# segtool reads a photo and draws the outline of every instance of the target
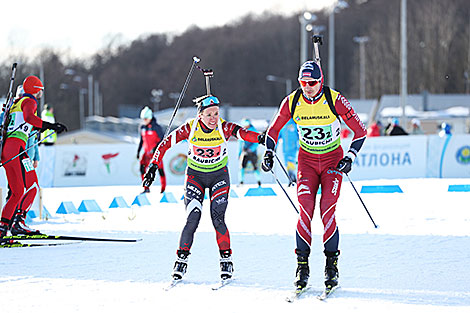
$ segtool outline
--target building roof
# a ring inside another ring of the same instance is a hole
[[[91,130],[78,130],[60,134],[57,139],[56,143],[57,145],[66,144],[96,144],[111,143],[115,144],[122,143],[136,143],[136,139],[125,135],[119,135],[119,133],[115,133],[99,132]]]

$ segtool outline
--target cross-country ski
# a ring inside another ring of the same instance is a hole
[[[164,287],[165,292],[166,291],[170,291],[169,290],[175,287],[182,282],[182,279],[172,279],[170,283]]]
[[[13,242],[8,241],[6,242],[0,243],[0,248],[20,248],[41,247],[47,247],[58,246],[76,244],[79,242],[75,242],[55,243],[25,243],[17,241],[13,241]]]
[[[0,238],[0,242],[12,240],[51,240],[86,241],[90,241],[113,242],[127,242],[129,243],[141,241],[141,239],[131,239],[109,238],[90,237],[76,236],[54,235],[41,234],[33,235],[29,235],[10,235]]]
[[[321,294],[317,296],[317,299],[322,300],[322,301],[325,300],[333,294],[336,290],[340,288],[340,286],[339,285],[332,288],[326,288]]]
[[[286,297],[286,301],[290,303],[291,303],[300,298],[311,288],[309,287],[306,287],[302,288],[296,288],[290,295]]]
[[[229,279],[224,279],[219,281],[217,284],[212,286],[211,289],[215,291],[215,290],[219,290],[224,287],[233,282],[234,278],[227,278]]]

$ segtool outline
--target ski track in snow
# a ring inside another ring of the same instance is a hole
[[[18,307],[17,312],[126,312],[137,309],[159,311],[192,310],[210,312],[253,312],[260,308],[264,311],[285,312],[297,309],[313,310],[326,308],[346,312],[395,312],[402,309],[417,312],[468,312],[470,308],[470,226],[469,193],[447,193],[447,185],[455,183],[469,184],[470,179],[409,179],[354,182],[357,188],[364,184],[401,184],[404,194],[360,194],[379,228],[375,229],[347,180],[343,182],[342,193],[337,209],[341,252],[339,263],[341,288],[323,303],[315,298],[322,291],[324,258],[321,240],[322,227],[317,210],[313,220],[313,239],[310,261],[310,291],[293,303],[286,303],[285,298],[292,291],[296,265],[294,233],[298,216],[278,186],[270,185],[277,193],[278,197],[231,198],[226,217],[231,236],[236,281],[220,290],[214,291],[210,288],[219,281],[219,256],[214,233],[208,213],[208,200],[204,202],[203,216],[195,238],[185,280],[169,292],[162,289],[168,285],[181,229],[184,225],[185,215],[182,203],[159,203],[160,195],[155,188],[148,196],[153,206],[107,209],[114,196],[123,196],[129,204],[141,188],[135,187],[53,188],[44,190],[44,204],[52,214],[62,201],[73,201],[78,208],[79,199],[96,199],[104,212],[58,215],[47,221],[34,221],[34,227],[51,234],[144,239],[136,243],[85,242],[76,245],[36,248],[0,249],[0,284],[2,299]],[[178,200],[182,194],[182,187],[169,186]],[[288,188],[291,198],[296,200],[294,188]],[[247,187],[233,189],[241,196]]]

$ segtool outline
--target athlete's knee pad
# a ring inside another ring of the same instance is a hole
[[[186,207],[187,213],[187,217],[186,228],[194,230],[197,228],[201,217],[201,211],[202,207],[201,203],[197,200],[196,199],[192,199],[188,204]]]

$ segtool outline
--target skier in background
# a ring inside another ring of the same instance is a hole
[[[240,162],[239,177],[240,185],[244,185],[245,171],[250,161],[253,167],[253,171],[259,187],[261,185],[260,176],[260,172],[258,166],[258,157],[257,152],[258,142],[255,143],[247,141],[240,140],[239,147],[239,158]],[[257,131],[255,127],[251,124],[250,120],[245,118],[240,124],[244,129],[255,132]]]
[[[161,127],[157,122],[155,118],[151,109],[147,106],[141,110],[140,117],[144,123],[140,127],[140,140],[139,145],[137,151],[137,157],[140,161],[140,171],[142,180],[144,180],[144,176],[154,153],[158,145],[161,141],[164,135],[163,131]],[[161,193],[165,192],[166,184],[166,179],[163,164],[158,169],[160,177],[161,187]],[[144,193],[150,192],[149,187],[144,187]],[[144,153],[140,156],[140,152],[143,147]]]
[[[35,76],[27,76],[23,83],[24,94],[19,99],[15,100],[9,111],[5,113],[5,117],[9,120],[2,152],[1,157],[1,161],[4,166],[8,183],[11,189],[11,195],[3,208],[0,224],[0,237],[6,236],[9,230],[12,235],[35,234],[40,234],[39,230],[34,230],[25,225],[25,218],[39,189],[37,176],[31,160],[26,153],[16,156],[25,150],[27,140],[33,127],[39,128],[42,132],[47,129],[52,129],[58,133],[67,130],[66,126],[60,123],[50,123],[42,120],[36,116],[37,104],[37,100],[42,97],[44,87],[40,79]]]
[[[408,135],[408,133],[399,125],[399,121],[398,118],[393,118],[390,123],[386,126],[384,133],[388,136],[395,136]]]
[[[45,130],[41,135],[42,144],[47,145],[54,145],[57,139],[57,134],[52,130]],[[41,119],[50,123],[55,123],[55,119],[53,111],[54,111],[52,105],[48,104],[45,104],[44,108],[41,114]]]
[[[297,182],[296,173],[296,169],[297,157],[299,150],[299,137],[298,133],[297,126],[293,119],[289,119],[289,120],[281,130],[279,134],[279,138],[282,142],[282,146],[284,158],[284,160],[289,177],[292,182]]]
[[[220,255],[221,280],[226,280],[232,277],[233,270],[232,253],[229,232],[225,222],[225,213],[227,208],[230,188],[230,179],[227,165],[228,161],[227,140],[233,136],[241,140],[253,142],[264,143],[264,136],[252,131],[246,130],[236,124],[222,120],[219,115],[219,101],[217,97],[208,94],[194,100],[197,106],[198,113],[195,119],[190,120],[169,134],[159,145],[156,150],[151,163],[145,175],[144,186],[150,186],[155,178],[156,170],[161,167],[164,155],[171,147],[184,140],[188,140],[188,154],[185,183],[185,192],[184,201],[187,213],[187,220],[180,237],[179,246],[177,250],[177,256],[172,275],[174,281],[181,280],[187,269],[188,259],[193,242],[195,232],[200,221],[206,187],[209,189],[211,219],[216,232],[216,237]]]
[[[309,275],[308,257],[311,251],[311,223],[313,216],[317,191],[321,185],[320,213],[324,227],[323,242],[326,259],[325,274],[325,292],[329,292],[338,286],[338,278],[339,234],[335,217],[336,204],[340,194],[343,173],[349,173],[353,163],[366,137],[366,129],[347,99],[338,92],[323,86],[323,74],[318,64],[312,61],[307,61],[300,67],[298,79],[301,89],[286,96],[282,102],[279,110],[267,132],[266,139],[266,150],[261,167],[265,171],[271,171],[274,165],[274,154],[279,133],[281,129],[291,118],[296,122],[299,133],[299,142],[297,194],[300,207],[300,211],[296,234],[296,246],[297,264],[295,284],[299,292],[307,286]],[[341,125],[338,115],[354,133],[348,152],[344,156],[340,137]]]

